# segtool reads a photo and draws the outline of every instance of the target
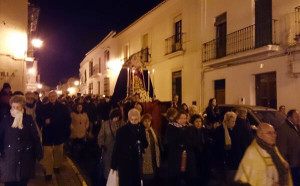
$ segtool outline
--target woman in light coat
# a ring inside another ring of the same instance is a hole
[[[98,136],[98,143],[102,150],[102,160],[104,172],[104,178],[107,179],[108,177],[111,166],[111,159],[113,148],[115,143],[116,133],[119,128],[124,125],[123,121],[122,120],[122,115],[120,109],[114,109],[110,111],[109,120],[103,122],[103,123],[101,127],[100,132]]]
[[[85,137],[87,130],[89,126],[89,119],[86,113],[84,112],[83,111],[83,106],[82,104],[78,104],[75,108],[75,111],[71,113],[71,117],[72,121],[71,126],[71,139],[82,139]]]
[[[84,112],[83,111],[83,105],[81,104],[77,104],[75,107],[75,111],[71,113],[71,117],[72,121],[70,126],[71,130],[71,136],[70,136],[72,144],[72,150],[74,154],[80,153],[83,146],[86,135],[89,125],[89,120],[88,115]]]

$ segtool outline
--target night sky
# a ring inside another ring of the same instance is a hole
[[[150,10],[163,0],[41,0],[37,3],[40,8],[40,14],[37,33],[38,37],[44,41],[44,46],[37,53],[41,82],[47,85],[54,87],[60,82],[64,83],[69,77],[78,77],[80,63],[85,56],[85,54],[95,46],[112,30],[120,31],[129,25],[145,13]]]

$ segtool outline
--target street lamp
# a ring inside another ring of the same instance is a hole
[[[43,43],[43,41],[39,39],[34,39],[30,42],[32,42],[32,44],[35,48],[39,48],[42,47]]]
[[[79,85],[79,81],[75,81],[74,84],[76,86],[78,86]]]
[[[32,75],[36,73],[36,70],[34,68],[30,68],[28,71],[28,73]]]
[[[43,85],[42,84],[38,84],[37,87],[38,89],[42,89]]]

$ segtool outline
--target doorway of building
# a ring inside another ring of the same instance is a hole
[[[272,108],[277,109],[277,96],[276,77],[276,72],[271,72],[269,73],[259,74],[255,76],[256,97],[256,105],[259,106],[269,107]]]
[[[177,72],[172,72],[172,97],[177,94],[179,97],[179,99],[178,104],[181,105],[182,101],[182,78],[181,71],[175,71]]]
[[[226,44],[227,26],[227,13],[224,13],[216,18],[216,24],[215,22],[216,30],[216,57],[219,58],[226,56]]]
[[[215,93],[215,97],[217,101],[218,104],[225,104],[225,79],[220,79],[222,80],[215,80],[214,83]]]

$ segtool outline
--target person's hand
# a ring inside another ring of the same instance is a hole
[[[45,120],[45,124],[48,125],[50,124],[50,118],[48,118]]]

